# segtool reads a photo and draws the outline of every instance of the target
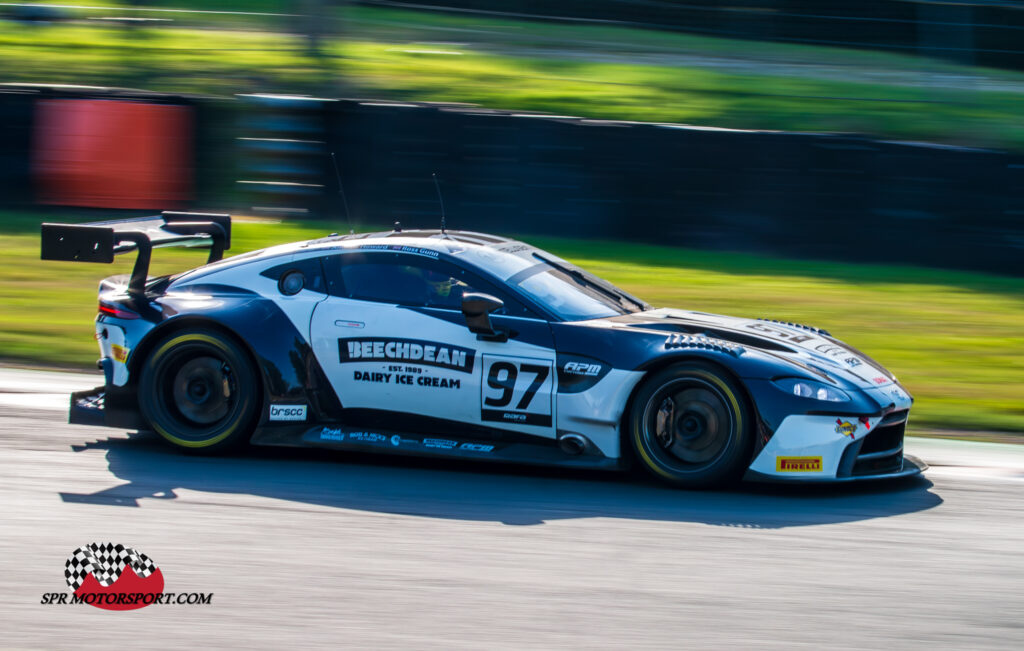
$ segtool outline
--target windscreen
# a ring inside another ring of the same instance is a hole
[[[471,247],[453,253],[501,278],[508,286],[518,290],[549,310],[562,320],[571,321],[604,318],[646,310],[650,306],[626,292],[558,257],[521,243],[513,243],[501,248]]]

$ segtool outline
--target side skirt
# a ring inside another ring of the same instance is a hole
[[[308,426],[263,426],[251,442],[255,445],[309,447],[426,457],[468,459],[499,462],[579,468],[618,470],[623,468],[620,459],[607,458],[593,450],[576,455],[569,454],[561,450],[555,441],[545,439],[508,441],[475,439],[445,435],[418,434],[381,428],[370,428],[336,424]]]

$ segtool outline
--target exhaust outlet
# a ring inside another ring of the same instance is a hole
[[[587,446],[587,442],[585,438],[577,434],[566,434],[558,439],[558,444],[561,450],[567,454],[572,455],[579,455],[583,453]]]

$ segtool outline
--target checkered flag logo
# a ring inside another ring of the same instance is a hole
[[[92,543],[76,549],[66,562],[65,575],[69,587],[73,593],[80,588],[88,575],[92,574],[102,587],[109,587],[120,577],[125,568],[130,566],[140,578],[147,578],[157,570],[157,566],[145,554],[119,544],[106,543],[102,544]]]

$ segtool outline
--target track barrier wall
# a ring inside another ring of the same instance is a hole
[[[194,146],[159,145],[170,152],[166,178],[150,188],[178,188],[162,197],[195,208],[227,208],[241,213],[325,219],[334,232],[348,228],[330,154],[335,153],[352,222],[362,226],[438,227],[441,213],[432,176],[438,174],[450,228],[528,235],[550,235],[645,242],[715,250],[751,251],[818,259],[911,264],[981,270],[1024,276],[1024,156],[1004,152],[929,144],[885,141],[856,135],[743,131],[597,120],[488,110],[470,106],[259,96],[229,100],[145,97],[129,100],[188,107],[196,125],[180,136]],[[38,103],[54,100],[55,92],[21,92],[9,87],[0,93],[0,161],[0,196],[6,206],[25,206],[70,189],[48,187],[32,171],[38,159]],[[146,204],[146,196],[134,195],[130,208],[167,208]],[[192,171],[193,184],[181,182],[183,170]],[[76,99],[95,100],[96,93],[78,93]]]

